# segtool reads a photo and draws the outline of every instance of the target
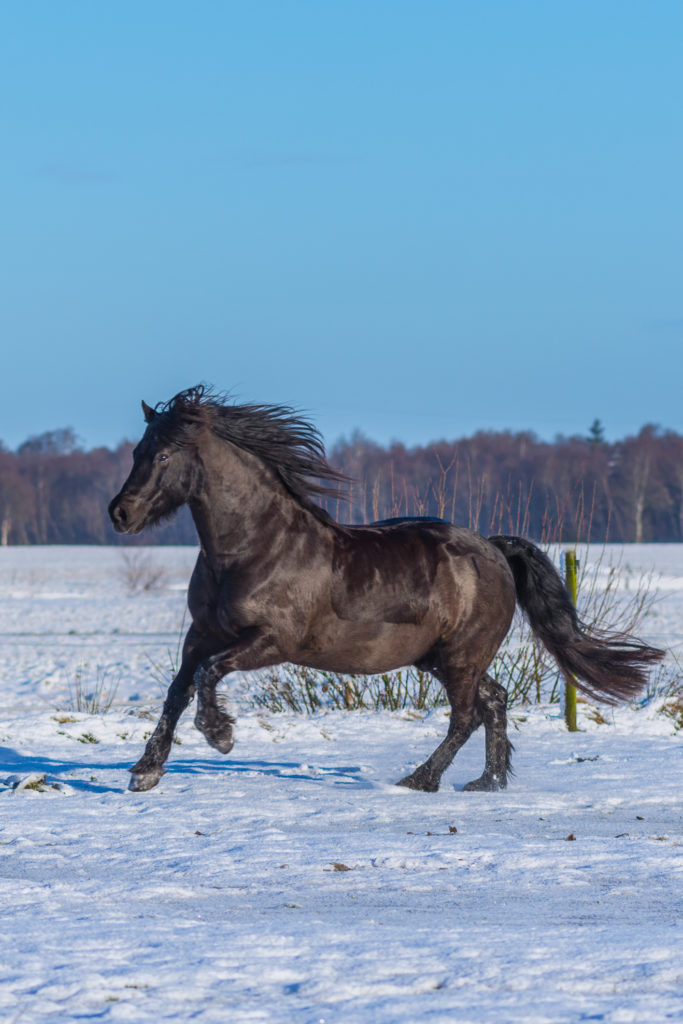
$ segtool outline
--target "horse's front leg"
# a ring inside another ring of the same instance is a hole
[[[228,648],[202,662],[195,672],[194,681],[197,697],[197,707],[195,725],[204,735],[208,743],[222,753],[228,753],[232,748],[234,719],[220,706],[216,693],[217,683],[230,672],[238,670],[249,671],[280,661],[274,641],[256,627],[244,630]]]
[[[133,791],[141,791],[153,788],[159,781],[163,773],[163,767],[169,755],[174,733],[178,720],[194,696],[195,688],[193,678],[198,665],[208,652],[206,639],[199,634],[195,628],[191,627],[184,641],[181,665],[168,690],[159,722],[147,743],[143,755],[131,770],[131,777],[128,788]]]

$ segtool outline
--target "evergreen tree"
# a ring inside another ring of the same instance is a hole
[[[600,420],[596,417],[589,428],[588,435],[588,440],[591,445],[597,446],[605,443],[605,435],[604,428]]]

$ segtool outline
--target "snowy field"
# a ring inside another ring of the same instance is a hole
[[[513,709],[511,725],[516,776],[504,794],[463,793],[460,788],[483,770],[483,736],[476,735],[458,755],[438,794],[417,793],[391,785],[427,756],[446,731],[446,713],[329,713],[307,718],[249,711],[246,679],[232,688],[239,717],[234,751],[222,758],[183,718],[165,777],[150,793],[127,793],[128,773],[155,722],[182,634],[185,589],[195,554],[191,549],[144,549],[148,567],[166,571],[154,590],[129,592],[121,548],[0,548],[0,908],[0,1020],[18,1024],[82,1021],[344,1024],[611,1022],[617,1024],[683,1021],[683,736],[652,699],[639,708],[601,709],[606,724],[596,722],[590,705],[580,705],[581,732],[568,735],[556,708]],[[651,571],[660,598],[644,622],[643,637],[680,653],[683,645],[683,546],[657,545],[612,550],[625,596],[642,571]],[[88,697],[109,710],[94,714],[74,709]]]

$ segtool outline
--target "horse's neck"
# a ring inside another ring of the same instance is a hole
[[[212,566],[218,568],[251,559],[264,544],[271,545],[280,533],[302,528],[302,518],[311,529],[325,528],[288,493],[271,472],[256,456],[216,440],[201,454],[204,467],[202,490],[189,504],[203,551]]]

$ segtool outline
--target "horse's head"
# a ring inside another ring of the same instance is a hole
[[[133,452],[133,468],[122,488],[109,505],[109,514],[117,533],[135,534],[169,516],[190,499],[197,491],[201,477],[202,469],[195,442],[199,424],[178,415],[178,410],[166,407],[157,412],[143,401],[142,406],[147,427],[143,436]]]

